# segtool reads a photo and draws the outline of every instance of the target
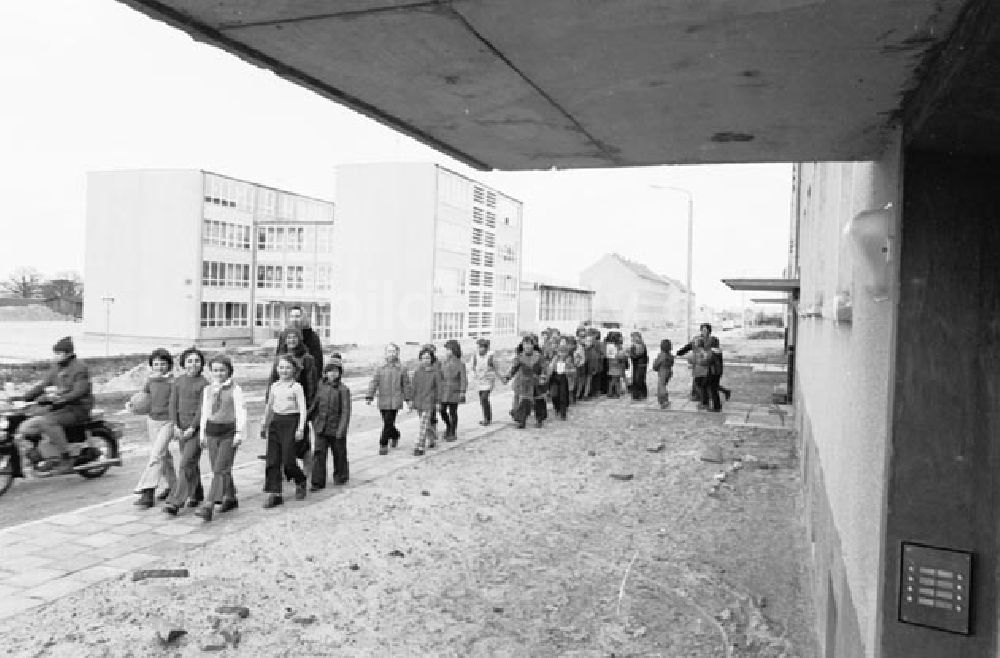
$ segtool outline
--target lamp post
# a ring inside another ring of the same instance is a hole
[[[105,333],[106,341],[106,356],[110,356],[110,320],[112,304],[115,302],[115,298],[109,294],[105,294],[101,299],[106,303],[106,329]]]
[[[654,189],[683,193],[687,198],[687,241],[686,286],[687,290],[686,319],[686,332],[684,338],[688,339],[693,335],[692,330],[693,301],[692,282],[693,248],[693,196],[690,190],[679,187],[653,184],[649,186]]]

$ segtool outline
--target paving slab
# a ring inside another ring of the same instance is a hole
[[[22,595],[14,595],[0,599],[0,619],[4,619],[15,616],[34,607],[41,605],[46,602],[42,599],[26,597]]]
[[[127,567],[120,564],[112,564],[116,561],[113,559],[104,564],[90,567],[71,574],[71,578],[85,583],[89,585],[104,580],[120,576],[126,573],[127,569],[132,567]],[[130,554],[133,556],[139,555],[137,554]]]
[[[150,531],[154,527],[151,523],[138,522],[134,522],[112,527],[109,531],[120,535],[131,536]]]
[[[11,577],[1,584],[11,585],[20,587],[29,588],[66,575],[68,570],[51,568],[43,568],[39,567],[22,571]]]
[[[52,601],[66,595],[84,588],[92,583],[80,580],[70,576],[49,580],[43,584],[27,589],[23,592],[23,596],[40,599],[47,602]]]
[[[102,548],[121,541],[125,540],[125,536],[108,531],[103,531],[76,539],[77,542],[93,548]]]
[[[107,569],[125,571],[141,567],[161,559],[160,556],[148,553],[132,552],[106,561],[102,568]]]
[[[3,562],[6,569],[12,572],[17,573],[27,570],[39,568],[49,565],[53,562],[52,558],[40,556],[36,554],[18,553],[13,551],[9,552],[5,550]]]

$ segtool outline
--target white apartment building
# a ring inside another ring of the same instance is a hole
[[[622,328],[628,330],[676,327],[684,327],[688,289],[678,281],[656,273],[646,266],[616,254],[607,254],[580,274],[581,286],[595,291],[594,304],[594,322],[599,323],[618,322]]]
[[[467,177],[431,163],[378,163],[340,166],[337,170],[337,256],[334,260],[333,341],[339,344],[401,343],[516,336],[522,241],[522,202]]]
[[[272,338],[284,326],[287,307],[301,305],[323,341],[330,339],[334,204],[201,170],[132,170],[88,173],[84,311],[84,332],[145,339],[166,344],[235,345],[256,343]]]

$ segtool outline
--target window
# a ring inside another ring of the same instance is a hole
[[[477,330],[479,327],[479,313],[471,312],[468,315],[468,327],[470,331]]]
[[[485,195],[485,189],[479,186],[474,186],[473,191],[473,199],[475,203],[482,204],[484,203]]]
[[[473,222],[477,224],[483,224],[484,218],[484,211],[480,208],[473,208]]]
[[[201,302],[201,327],[244,327],[249,326],[248,317],[248,304],[231,302]]]
[[[321,254],[329,253],[333,250],[332,237],[332,227],[318,227],[316,231],[316,251]]]
[[[494,274],[491,272],[483,272],[483,287],[489,288],[493,288],[494,284]]]
[[[327,265],[321,265],[317,267],[316,286],[316,291],[329,291],[331,288],[331,266]]]
[[[483,264],[483,252],[479,249],[473,248],[471,251],[471,264],[474,265],[479,266]]]
[[[488,248],[495,248],[495,234],[492,232],[485,232],[485,246]]]
[[[444,313],[434,313],[434,322],[432,340],[441,340],[453,338],[462,338],[464,334],[464,314],[455,312],[448,312]]]
[[[482,307],[493,307],[493,293],[485,290],[482,294]]]
[[[495,208],[497,201],[496,192],[489,191],[486,195],[486,205],[491,208]]]
[[[517,283],[515,278],[509,275],[505,275],[499,278],[499,293],[501,297],[512,299],[517,296]]]
[[[468,293],[469,307],[478,307],[480,304],[480,291],[473,290]]]
[[[487,330],[491,329],[492,323],[492,313],[488,312],[483,312],[481,315],[481,325],[482,329]]]
[[[512,335],[516,332],[515,321],[515,313],[497,313],[495,316],[495,335]]]
[[[486,227],[492,229],[496,227],[496,216],[494,212],[486,212]]]
[[[475,245],[482,245],[484,233],[483,229],[474,227],[472,231],[472,243]]]
[[[482,273],[478,270],[469,270],[469,286],[482,286]]]
[[[490,268],[494,267],[495,259],[495,255],[491,252],[486,252],[484,255],[484,266]]]
[[[513,245],[506,244],[500,247],[500,251],[502,259],[506,262],[516,262],[516,256]]]

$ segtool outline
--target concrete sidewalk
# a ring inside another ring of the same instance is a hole
[[[234,533],[272,515],[294,513],[297,508],[326,500],[350,488],[366,484],[416,462],[510,427],[508,412],[512,400],[509,391],[503,389],[492,396],[494,423],[485,427],[477,424],[481,417],[478,398],[471,398],[459,411],[458,442],[441,442],[424,457],[412,456],[418,425],[417,413],[400,412],[397,424],[403,434],[399,446],[386,456],[377,455],[380,429],[348,434],[351,483],[342,487],[329,486],[322,492],[310,493],[304,501],[294,501],[294,484],[285,483],[285,504],[271,510],[263,510],[263,461],[255,460],[235,469],[233,473],[241,507],[227,514],[216,514],[212,523],[205,523],[187,508],[174,518],[161,512],[162,504],[146,511],[133,506],[133,495],[0,530],[0,621],[106,579],[119,577],[136,568],[144,567],[213,541],[221,535]],[[259,446],[252,436],[242,450],[259,450]],[[207,488],[211,475],[209,471],[203,480]],[[443,423],[439,422],[439,433],[443,431]]]

